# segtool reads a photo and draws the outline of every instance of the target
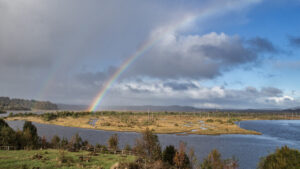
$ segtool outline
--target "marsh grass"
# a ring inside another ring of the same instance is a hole
[[[85,168],[103,168],[108,169],[117,162],[130,162],[134,161],[135,157],[133,156],[124,156],[109,154],[100,154],[96,156],[89,156],[89,152],[85,151],[75,152],[70,152],[51,149],[46,150],[34,150],[26,151],[28,150],[5,151],[0,151],[0,168],[37,168],[37,167],[45,169],[60,168],[68,169]],[[90,161],[81,161],[79,156],[86,156],[90,158]]]
[[[24,120],[33,121],[38,123],[51,124],[74,127],[87,128],[112,131],[122,131],[137,132],[141,132],[147,128],[147,127],[151,129],[156,133],[173,133],[200,134],[207,135],[230,134],[260,134],[260,133],[253,131],[243,129],[236,125],[234,121],[247,120],[250,118],[244,117],[236,117],[232,118],[222,117],[215,117],[211,116],[209,117],[190,114],[170,114],[166,115],[164,114],[154,113],[151,115],[143,114],[139,115],[135,114],[99,115],[92,115],[78,116],[75,118],[73,116],[61,117],[49,121],[45,120],[40,116],[35,116],[13,117],[6,119],[9,120]],[[92,125],[89,122],[91,118],[98,120]],[[74,123],[74,120],[75,120],[79,123]]]

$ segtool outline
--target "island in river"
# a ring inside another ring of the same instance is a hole
[[[73,112],[64,111],[40,114],[27,113],[11,114],[7,117],[4,118],[9,121],[18,120],[25,120],[45,124],[50,124],[73,127],[85,128],[112,131],[141,132],[148,128],[152,129],[154,133],[167,134],[192,134],[209,135],[232,134],[253,134],[257,135],[262,134],[256,131],[248,130],[239,127],[239,121],[250,120],[261,120],[284,119],[300,119],[299,115],[288,116],[285,114],[256,114],[234,113],[226,113],[222,112],[216,113],[182,113],[158,112],[154,113],[142,112],[117,112],[113,111],[91,112]]]

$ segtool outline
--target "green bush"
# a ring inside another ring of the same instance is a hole
[[[212,119],[207,119],[206,121],[207,123],[211,123],[215,121]]]
[[[259,161],[258,168],[261,169],[299,169],[300,167],[300,153],[298,150],[287,148],[289,147],[285,146],[281,148],[276,150],[274,153],[268,155],[268,156],[261,158],[260,163]]]

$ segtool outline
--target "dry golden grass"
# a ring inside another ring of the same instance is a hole
[[[241,128],[237,125],[233,123],[228,122],[229,118],[219,117],[203,117],[195,115],[164,115],[156,114],[148,116],[146,115],[138,115],[134,114],[130,115],[126,114],[125,115],[119,114],[117,115],[89,115],[76,118],[70,117],[62,118],[58,118],[54,120],[49,121],[45,121],[40,117],[11,117],[6,120],[26,120],[46,124],[53,124],[57,125],[74,127],[87,128],[97,129],[101,130],[120,131],[140,132],[146,129],[147,127],[154,130],[154,133],[158,133],[195,134],[209,135],[228,134],[262,134],[256,131],[246,130]],[[239,120],[250,120],[252,119],[244,117]],[[90,124],[91,120],[96,120],[94,125]]]

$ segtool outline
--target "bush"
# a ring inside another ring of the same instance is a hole
[[[100,151],[102,153],[106,153],[108,151],[106,146],[105,145],[97,144],[96,143],[95,147],[98,152]]]
[[[51,140],[52,147],[58,149],[56,148],[60,148],[60,137],[56,135],[54,135]]]
[[[162,154],[162,158],[164,162],[166,162],[171,165],[175,165],[174,164],[173,160],[176,153],[176,150],[174,146],[172,145],[170,145],[166,147]]]
[[[69,143],[69,151],[76,151],[80,150],[80,149],[82,146],[82,139],[77,132],[71,139]]]
[[[207,119],[206,121],[207,123],[211,123],[215,121],[212,119]]]
[[[117,134],[113,134],[109,139],[108,142],[108,146],[109,148],[114,150],[115,152],[118,148],[118,135]]]
[[[218,119],[214,121],[221,123],[219,124],[223,124],[223,121],[220,119]]]
[[[300,167],[300,153],[298,150],[287,148],[289,147],[285,146],[281,148],[276,150],[275,153],[273,153],[265,157],[261,158],[260,163],[259,161],[258,168],[261,169],[299,169]]]
[[[142,137],[136,140],[136,144],[134,148],[134,150],[139,156],[144,158],[145,160],[152,161],[160,160],[161,158],[161,149],[159,141],[157,135],[153,134],[153,133],[149,128],[145,128],[147,129],[143,132],[142,133]]]
[[[125,151],[131,151],[132,149],[130,145],[128,144],[126,144],[126,146],[124,148]]]
[[[108,122],[104,122],[104,123],[99,124],[102,126],[108,126],[112,125]]]
[[[48,121],[50,121],[55,119],[59,116],[57,114],[51,113],[46,113],[42,115],[43,120]]]
[[[201,169],[224,169],[222,168],[236,169],[238,168],[238,164],[236,159],[235,158],[222,160],[221,155],[218,150],[214,149],[215,150],[212,150],[208,156],[204,159],[202,164],[201,165]]]
[[[191,167],[189,158],[186,153],[186,144],[182,142],[180,142],[179,151],[177,151],[175,155],[173,160],[176,167],[180,169],[190,169]]]

